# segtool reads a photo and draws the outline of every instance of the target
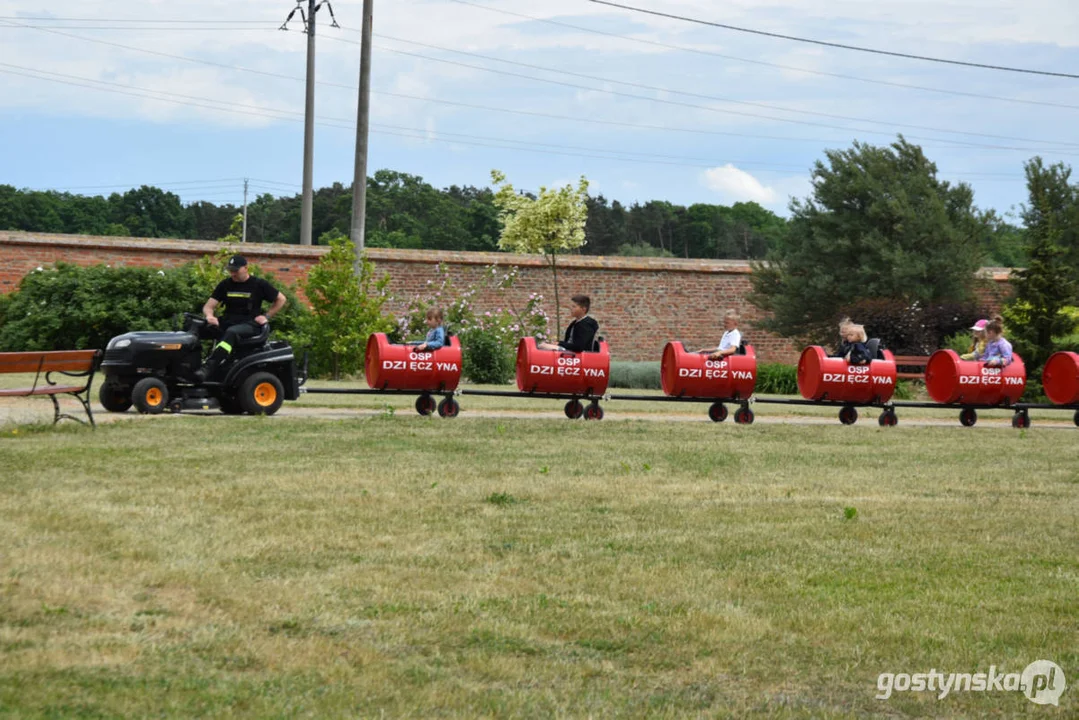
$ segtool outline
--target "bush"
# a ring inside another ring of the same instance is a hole
[[[799,393],[797,382],[797,368],[793,366],[775,363],[758,364],[757,373],[757,380],[755,392],[761,394],[795,395]]]
[[[610,368],[609,387],[614,388],[639,389],[661,389],[661,363],[657,361],[647,362],[611,361]]]
[[[507,382],[513,377],[517,345],[522,337],[534,336],[540,341],[546,337],[548,319],[542,308],[543,297],[533,292],[521,308],[513,307],[509,291],[515,283],[518,273],[515,267],[504,270],[494,265],[486,267],[480,282],[463,289],[455,287],[446,264],[438,264],[436,279],[427,281],[428,294],[410,299],[406,316],[398,323],[401,336],[412,334],[422,337],[428,331],[425,322],[427,309],[433,307],[442,309],[448,335],[457,333],[462,345],[463,373],[474,382],[499,384]],[[498,305],[492,310],[481,310],[473,304],[477,293],[489,300],[494,297]],[[494,350],[492,343],[498,343],[501,353]]]
[[[928,355],[943,345],[949,337],[970,327],[977,318],[987,317],[986,312],[975,303],[944,303],[928,306],[891,299],[876,299],[858,302],[844,308],[843,314],[850,317],[853,321],[865,326],[868,336],[880,338],[885,347],[897,355]],[[838,344],[838,329],[831,340],[825,340],[825,344]]]
[[[462,371],[475,384],[507,384],[515,375],[515,355],[508,351],[498,333],[480,329],[475,329],[468,332],[461,338],[463,346]]]
[[[25,276],[6,302],[6,321],[0,329],[0,349],[14,351],[103,348],[113,336],[134,330],[169,330],[178,314],[197,311],[206,300],[190,267],[166,270],[147,268],[111,268],[104,265],[82,267],[61,262],[52,268],[34,270]]]
[[[199,313],[215,284],[199,266],[206,264],[205,259],[199,263],[167,269],[97,266],[83,267],[60,262],[54,267],[33,271],[23,278],[18,288],[0,303],[0,349],[7,351],[103,348],[112,337],[131,331],[152,330],[172,330],[178,317],[185,312]],[[279,287],[290,301],[284,311],[274,319],[274,327],[279,336],[285,337],[306,310],[289,288]],[[224,279],[224,262],[215,277]]]
[[[390,279],[388,273],[376,279],[373,264],[364,256],[360,263],[360,278],[355,277],[355,247],[351,240],[339,233],[324,233],[319,240],[321,245],[330,245],[331,251],[322,257],[301,282],[313,309],[301,327],[299,344],[313,353],[310,371],[314,377],[330,376],[336,381],[343,374],[355,374],[363,368],[368,337],[373,333],[380,332],[393,333],[397,328],[394,319],[383,312],[383,306],[388,298],[386,288]]]

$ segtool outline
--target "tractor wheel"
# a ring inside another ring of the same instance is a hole
[[[255,415],[273,415],[282,405],[284,398],[284,391],[282,383],[277,376],[266,372],[259,372],[252,375],[243,381],[238,397],[241,408],[246,412]]]
[[[163,381],[155,377],[147,377],[137,382],[132,391],[132,400],[135,407],[141,414],[159,414],[167,407],[169,394],[167,387]]]
[[[99,390],[99,402],[108,412],[122,413],[127,411],[132,405],[132,400],[131,389],[121,385],[108,383],[104,383]]]
[[[722,422],[726,420],[728,416],[728,409],[722,402],[714,402],[709,408],[708,414],[710,419],[714,422]]]

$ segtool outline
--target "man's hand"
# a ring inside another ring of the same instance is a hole
[[[268,323],[268,318],[264,315],[260,315],[255,318],[255,322],[262,327]]]
[[[217,317],[212,315],[210,315],[205,317],[208,324],[215,327],[219,327],[219,321]]]

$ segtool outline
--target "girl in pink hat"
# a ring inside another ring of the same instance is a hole
[[[960,356],[961,360],[975,360],[980,359],[984,352],[987,344],[987,339],[985,330],[988,323],[987,319],[979,319],[971,328],[973,336],[972,340],[972,344],[969,352]]]

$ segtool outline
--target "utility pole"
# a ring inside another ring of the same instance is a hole
[[[300,245],[312,245],[313,193],[312,185],[313,181],[314,112],[315,90],[315,58],[316,14],[323,5],[327,6],[332,18],[332,27],[338,27],[332,8],[328,0],[306,0],[308,10],[305,16],[303,9],[304,0],[297,0],[297,5],[290,13],[280,29],[287,30],[287,25],[298,10],[307,32],[306,87],[302,202]]]
[[[244,182],[243,218],[243,223],[242,238],[241,242],[246,243],[247,232],[248,214],[248,179],[245,177]]]
[[[355,274],[360,277],[365,238],[366,184],[369,129],[371,49],[373,18],[373,0],[364,0],[362,24],[360,72],[353,193],[351,238],[355,248],[356,257],[354,263]]]

